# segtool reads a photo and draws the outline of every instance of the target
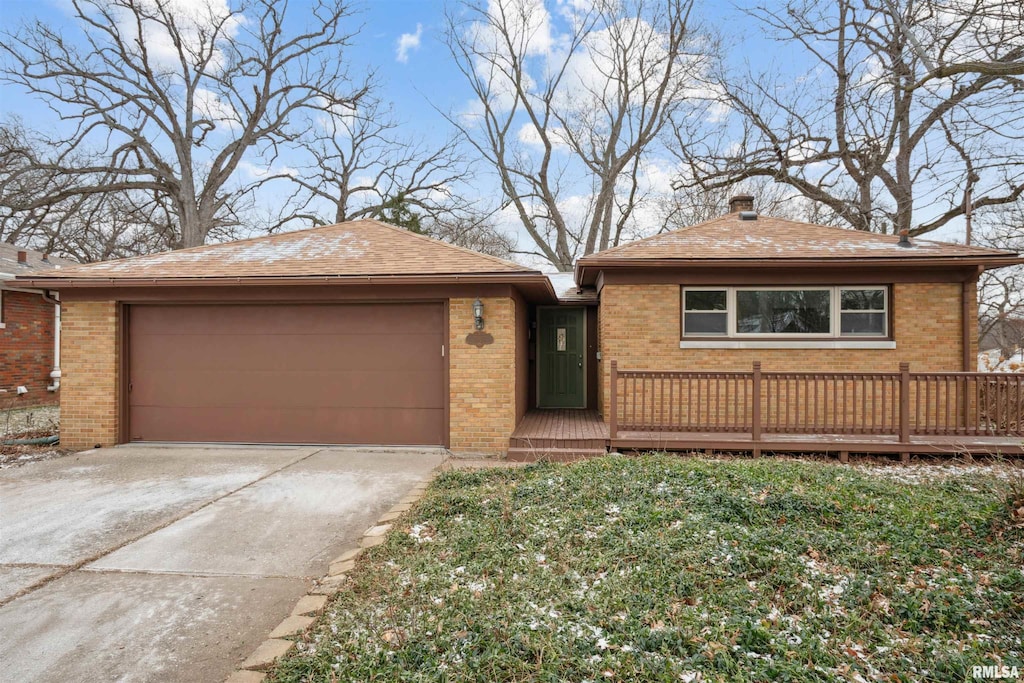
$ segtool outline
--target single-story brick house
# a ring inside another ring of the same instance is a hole
[[[44,289],[23,286],[14,279],[22,275],[35,276],[52,269],[57,269],[70,263],[39,252],[20,248],[10,244],[0,243],[0,408],[57,405],[59,400],[60,374],[59,346],[60,304]]]
[[[26,279],[25,286],[59,290],[63,306],[62,443],[74,448],[134,441],[396,444],[442,445],[459,452],[503,453],[526,420],[578,408],[600,419],[611,411],[611,366],[655,371],[748,369],[756,359],[768,370],[896,372],[904,360],[925,371],[971,370],[976,347],[976,279],[983,269],[1021,262],[1015,253],[918,240],[899,245],[899,238],[781,220],[754,215],[750,198],[740,197],[726,217],[589,255],[578,262],[572,282],[369,220],[66,269]]]

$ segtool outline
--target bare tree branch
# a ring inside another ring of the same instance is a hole
[[[983,349],[1000,348],[1004,355],[1024,346],[1024,266],[1013,266],[994,270],[986,270],[981,276],[978,284],[979,306],[979,331]],[[1014,204],[979,212],[978,217],[979,226],[977,244],[988,247],[1019,252],[1024,252],[1024,201],[1019,201]]]
[[[171,246],[193,246],[205,243],[212,231],[231,227],[238,222],[238,210],[253,188],[238,176],[246,156],[261,153],[273,157],[277,145],[298,139],[307,132],[296,125],[304,112],[358,102],[366,87],[350,83],[342,53],[352,36],[343,29],[350,12],[343,0],[319,0],[305,12],[302,32],[293,34],[287,3],[274,0],[244,0],[229,7],[201,4],[187,11],[168,0],[73,0],[74,15],[82,37],[73,42],[60,31],[40,21],[4,34],[0,50],[5,59],[0,74],[2,81],[40,97],[70,128],[71,133],[47,141],[59,154],[40,162],[34,171],[61,179],[24,210],[42,209],[79,196],[145,192],[169,209],[176,234]]]
[[[283,181],[293,189],[271,227],[276,229],[294,222],[322,224],[378,216],[387,205],[396,201],[420,215],[434,220],[450,219],[471,207],[452,187],[466,179],[468,167],[453,138],[434,149],[400,134],[401,126],[388,106],[376,97],[371,85],[358,106],[330,107],[320,111],[308,126],[308,134],[291,144],[296,168],[267,177],[263,183]]]
[[[713,46],[701,42],[691,23],[691,0],[599,1],[573,9],[567,4],[559,10],[571,14],[562,33],[553,28],[554,19],[542,3],[513,0],[480,3],[466,0],[457,15],[450,16],[447,36],[450,52],[476,97],[471,111],[447,115],[477,155],[496,175],[507,207],[512,207],[537,252],[560,270],[570,270],[577,257],[617,244],[638,205],[645,198],[637,183],[644,163],[671,117],[685,105],[694,73],[703,69]],[[581,195],[588,195],[586,210],[579,209]],[[571,212],[566,205],[570,200],[576,205]]]
[[[897,3],[890,0],[793,1],[780,6],[765,4],[749,12],[785,49],[798,49],[814,62],[807,75],[722,71],[712,82],[722,108],[729,112],[718,143],[681,144],[676,148],[688,171],[679,186],[721,189],[760,176],[789,186],[841,218],[846,225],[864,231],[926,233],[959,219],[965,212],[964,192],[970,184],[974,207],[990,207],[1013,203],[1024,191],[1024,87],[1014,76],[1020,69],[1024,52],[1020,2],[983,2],[979,0],[923,0]]]

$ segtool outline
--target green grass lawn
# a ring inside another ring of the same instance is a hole
[[[970,680],[973,665],[1024,666],[1024,530],[1013,526],[1006,494],[1013,483],[984,473],[945,475],[900,468],[868,468],[774,459],[720,461],[647,456],[602,458],[568,466],[540,465],[518,470],[448,473],[438,478],[422,502],[396,525],[387,542],[361,556],[348,587],[331,602],[322,620],[271,674],[272,681],[788,681],[836,680],[933,681]]]

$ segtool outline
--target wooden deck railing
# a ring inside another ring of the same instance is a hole
[[[610,412],[609,424],[611,439],[620,431],[669,432],[748,432],[756,442],[763,433],[810,434],[896,435],[903,444],[918,435],[1024,436],[1024,375],[1005,373],[911,373],[909,363],[901,363],[899,372],[859,373],[765,372],[757,361],[750,372],[674,372],[619,370],[616,361],[611,361]]]

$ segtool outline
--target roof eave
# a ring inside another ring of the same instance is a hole
[[[1016,254],[985,256],[980,255],[939,257],[860,257],[838,258],[796,258],[704,259],[686,259],[602,258],[586,257],[577,263],[575,273],[577,283],[582,286],[595,284],[598,271],[619,268],[790,268],[892,266],[919,268],[931,268],[954,267],[967,268],[980,266],[989,269],[999,268],[1024,264],[1024,256]]]
[[[95,277],[91,278],[71,277],[37,277],[19,276],[15,280],[21,286],[54,290],[73,289],[148,287],[227,287],[272,286],[361,285],[373,284],[396,285],[493,284],[508,284],[528,289],[546,303],[557,301],[557,296],[548,278],[538,271],[524,271],[503,273],[395,275],[382,274],[372,275],[345,275],[287,276],[165,277]]]

